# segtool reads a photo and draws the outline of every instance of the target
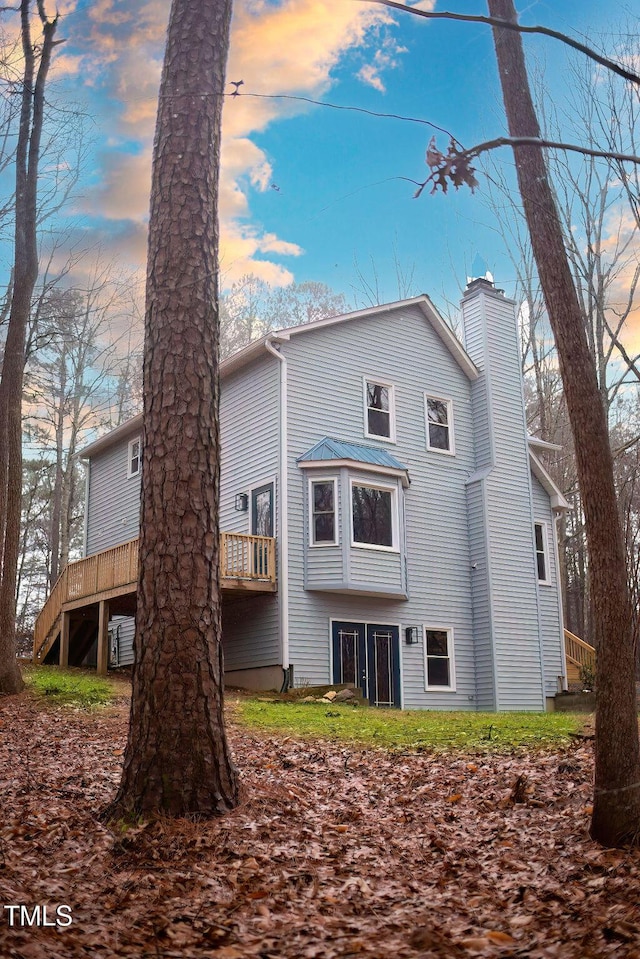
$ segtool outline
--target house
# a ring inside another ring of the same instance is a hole
[[[269,334],[228,359],[221,366],[221,495],[223,634],[226,682],[256,688],[355,682],[372,704],[407,708],[487,710],[542,710],[567,681],[555,518],[569,506],[543,466],[544,442],[527,436],[515,304],[482,277],[469,283],[462,300],[463,346],[425,295]],[[98,667],[131,663],[139,514],[142,417],[137,417],[85,448],[87,486],[84,560],[68,567],[67,580],[37,630],[35,658],[78,662],[99,633]]]

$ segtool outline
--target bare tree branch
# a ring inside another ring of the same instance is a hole
[[[553,38],[576,50],[625,79],[640,85],[640,76],[619,64],[598,53],[591,48],[567,35],[553,29],[538,25],[528,26],[494,17],[479,15],[468,15],[444,11],[427,11],[406,5],[395,0],[356,0],[356,2],[367,2],[374,3],[415,15],[427,19],[444,19],[457,21],[481,23],[522,33],[539,34]]]

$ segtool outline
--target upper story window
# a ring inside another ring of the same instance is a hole
[[[534,523],[535,544],[537,571],[538,583],[550,584],[548,557],[546,524],[540,523]]]
[[[127,476],[130,478],[139,474],[141,465],[141,441],[140,437],[136,437],[128,443]]]
[[[335,478],[310,481],[311,526],[310,531],[310,542],[312,546],[329,546],[338,544],[338,531],[336,518],[337,494],[337,482]]]
[[[427,690],[433,688],[448,689],[453,690],[455,686],[453,652],[453,629],[433,628],[426,627],[425,632],[425,686]]]
[[[395,410],[394,387],[390,384],[367,378],[364,382],[365,402],[365,436],[395,442]]]
[[[365,485],[351,481],[352,499],[352,545],[375,549],[398,550],[398,521],[397,488],[393,487]]]
[[[425,394],[425,404],[427,435],[427,449],[451,455],[455,454],[453,424],[453,410],[451,400]]]

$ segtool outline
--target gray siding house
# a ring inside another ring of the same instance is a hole
[[[223,641],[227,682],[255,688],[354,682],[373,704],[406,708],[489,710],[540,710],[567,684],[555,519],[568,505],[542,465],[545,444],[527,436],[514,303],[485,278],[470,282],[462,302],[464,344],[458,341],[425,295],[267,335],[224,362],[221,371],[221,531],[276,539],[276,591],[223,593]],[[89,557],[137,537],[139,519],[141,416],[84,449],[87,471],[85,551]],[[133,621],[128,617],[111,619],[111,664],[122,665],[132,662]]]

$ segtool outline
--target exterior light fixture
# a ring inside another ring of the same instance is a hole
[[[240,493],[235,495],[235,510],[241,512],[246,512],[248,509],[248,494],[244,493]]]
[[[419,629],[417,626],[405,627],[405,645],[414,645],[418,644],[419,640]]]

